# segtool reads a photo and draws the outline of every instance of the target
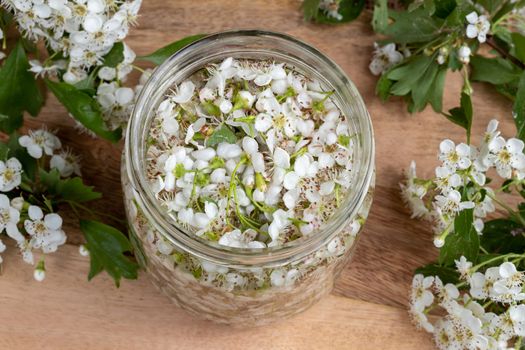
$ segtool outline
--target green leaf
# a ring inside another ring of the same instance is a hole
[[[5,161],[8,159],[9,149],[8,145],[6,143],[0,142],[0,159],[1,161]]]
[[[88,278],[90,280],[104,269],[113,278],[117,287],[120,285],[120,279],[123,277],[129,279],[136,279],[139,266],[124,254],[126,252],[131,252],[132,248],[129,241],[123,233],[112,227],[96,221],[80,220],[80,227],[85,237],[87,242],[86,246],[90,253],[91,266]]]
[[[304,17],[305,20],[309,21],[314,19],[317,15],[319,11],[319,7],[321,0],[304,0],[302,6]]]
[[[525,228],[521,225],[512,220],[506,219],[495,219],[485,223],[483,234],[480,238],[481,240],[481,246],[487,251],[500,254],[515,253],[522,253],[525,249],[525,240],[524,238]]]
[[[327,16],[323,11],[318,11],[315,21],[319,23],[332,24],[346,23],[352,21],[358,17],[361,13],[365,5],[366,1],[364,0],[341,0],[339,4],[339,9],[338,13],[342,16],[341,20],[331,17]]]
[[[220,127],[215,130],[214,131],[209,137],[206,142],[207,147],[212,147],[219,144],[220,143],[224,142],[231,143],[235,143],[237,139],[234,133],[225,125],[221,125]]]
[[[376,85],[376,93],[380,98],[383,102],[387,100],[389,98],[391,86],[393,85],[393,81],[387,78],[387,74],[382,74],[379,79]]]
[[[427,42],[438,36],[440,28],[444,20],[442,20],[429,16],[424,8],[418,8],[412,12],[402,11],[398,12],[394,11],[390,11],[389,14],[394,22],[386,27],[383,33],[384,34],[390,37],[397,43],[402,44]]]
[[[85,185],[80,177],[61,179],[57,169],[53,169],[48,172],[40,168],[40,179],[43,185],[47,187],[47,192],[58,197],[63,200],[76,202],[79,203],[98,199],[102,197],[101,193],[93,191],[93,187]]]
[[[113,45],[113,46],[109,52],[104,56],[103,65],[109,67],[117,67],[117,65],[121,63],[124,59],[124,45],[122,42],[118,42]]]
[[[431,105],[434,111],[441,114],[442,108],[442,104],[444,88],[445,81],[447,70],[446,68],[441,68],[438,72],[430,89],[428,96],[428,101]]]
[[[372,26],[375,32],[379,33],[383,33],[388,25],[388,5],[387,0],[376,0],[374,6],[372,22]]]
[[[99,136],[116,143],[122,137],[122,132],[121,128],[111,131],[107,129],[102,116],[98,102],[91,96],[77,89],[72,85],[62,82],[54,82],[50,80],[46,80],[46,85],[73,116],[87,128]]]
[[[433,62],[433,58],[429,56],[425,56],[421,55],[416,57],[410,61],[390,71],[387,75],[388,79],[397,81],[390,89],[391,94],[399,96],[403,96],[409,93],[413,88],[417,88],[417,84],[420,79],[425,73],[428,68]]]
[[[472,68],[471,79],[475,81],[487,82],[495,85],[508,83],[512,81],[520,78],[521,70],[508,61],[500,57],[494,58],[488,58],[476,55],[470,59],[470,65]]]
[[[140,59],[148,61],[158,65],[162,64],[165,60],[174,54],[181,49],[190,44],[206,36],[206,34],[199,34],[195,35],[189,36],[177,41],[172,43],[164,47],[163,47],[148,55],[139,57]]]
[[[513,111],[515,115],[514,120],[517,130],[517,138],[523,141],[525,140],[525,70],[521,76],[516,94],[515,102],[513,107]]]
[[[418,111],[423,110],[427,103],[428,97],[430,94],[430,89],[435,79],[438,72],[438,64],[432,62],[428,67],[421,79],[418,83],[419,84],[412,89],[412,97],[414,104],[414,109]]]
[[[438,276],[444,284],[451,283],[456,285],[459,281],[459,275],[458,271],[454,268],[439,265],[435,263],[432,263],[425,266],[420,267],[415,270],[415,274],[423,274],[425,277],[430,276]]]
[[[3,66],[0,70],[0,115],[3,116],[0,122],[0,130],[6,133],[11,133],[20,127],[23,122],[23,112],[26,111],[35,117],[39,112],[44,100],[37,85],[33,74],[29,72],[30,66],[25,52],[20,40],[15,47],[5,61]]]
[[[471,98],[467,93],[462,92],[461,97],[460,106],[449,110],[450,115],[444,114],[449,120],[465,129],[467,133],[467,140],[470,140],[472,121],[473,112]]]
[[[512,40],[514,47],[514,53],[517,59],[518,58],[521,62],[525,62],[525,36],[519,33],[515,32],[511,34]]]
[[[457,216],[454,221],[454,231],[449,234],[446,239],[444,245],[440,250],[439,265],[454,266],[454,260],[458,259],[463,255],[470,261],[476,261],[477,256],[478,256],[480,243],[479,236],[473,226],[473,209],[463,209]]]

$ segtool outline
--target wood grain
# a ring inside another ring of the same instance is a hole
[[[5,257],[5,275],[0,278],[1,300],[0,319],[9,321],[0,328],[0,344],[7,348],[134,348],[145,346],[153,348],[255,348],[305,349],[310,348],[367,348],[416,349],[429,348],[428,338],[410,327],[405,308],[409,284],[414,268],[435,258],[437,251],[432,247],[430,230],[427,224],[412,220],[401,204],[398,184],[402,177],[402,170],[415,158],[422,174],[430,175],[436,163],[436,153],[439,141],[445,137],[464,142],[464,131],[429,109],[416,115],[409,115],[404,104],[397,100],[382,104],[374,93],[376,78],[369,73],[368,68],[373,42],[377,39],[371,31],[368,14],[348,25],[330,26],[305,23],[299,10],[300,0],[181,0],[175,1],[145,0],[142,8],[139,27],[132,30],[127,43],[139,54],[145,54],[174,40],[191,34],[243,28],[258,28],[284,32],[297,37],[315,46],[338,63],[358,87],[366,103],[373,120],[376,144],[377,184],[373,207],[353,260],[342,273],[333,296],[294,320],[264,329],[233,331],[191,319],[171,305],[148,284],[144,275],[138,282],[126,282],[117,292],[105,276],[86,284],[87,263],[76,256],[74,247],[66,247],[50,259],[48,279],[40,285],[32,281],[31,268],[19,262],[12,249]],[[45,122],[52,129],[56,129],[64,142],[83,156],[84,178],[104,193],[105,198],[96,204],[116,216],[123,217],[122,197],[119,178],[119,163],[122,144],[114,145],[79,134],[74,129],[75,124],[55,99],[49,98],[40,118],[26,120],[32,129]],[[485,85],[476,85],[473,100],[475,112],[473,135],[480,135],[491,118],[500,117],[504,136],[513,134],[510,102]],[[448,75],[443,106],[450,108],[459,105],[460,76]],[[67,228],[70,245],[78,244],[82,239],[73,220],[68,219]]]

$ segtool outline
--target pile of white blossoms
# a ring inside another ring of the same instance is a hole
[[[354,141],[346,118],[330,98],[332,92],[323,90],[319,82],[308,78],[286,65],[264,61],[235,60],[230,57],[221,63],[208,65],[174,88],[160,105],[150,131],[149,147],[147,152],[148,176],[158,198],[176,222],[205,239],[217,241],[224,246],[255,248],[279,245],[316,232],[342,202],[350,185]]]
[[[456,261],[456,266],[462,277],[463,281],[455,285],[450,283],[444,284],[437,275],[425,277],[420,274],[414,276],[410,298],[410,312],[417,326],[422,328],[429,332],[434,334],[434,340],[439,349],[520,349],[521,338],[525,336],[525,294],[523,290],[525,283],[525,273],[517,270],[513,262],[507,261],[495,266],[489,267],[483,272],[478,271],[490,263],[494,263],[502,260],[500,256],[474,266],[463,257]],[[429,320],[428,313],[436,308],[446,311],[444,316],[432,316]],[[523,254],[510,254],[506,257],[518,261],[524,258]],[[467,291],[461,293],[458,286]],[[490,306],[496,312],[489,311]]]
[[[407,175],[407,181],[401,186],[404,199],[411,209],[413,217],[419,217],[430,220],[434,223],[435,238],[434,243],[436,247],[442,247],[446,238],[454,229],[454,218],[464,209],[474,208],[474,227],[480,235],[484,227],[483,219],[495,209],[493,201],[497,200],[493,189],[486,185],[486,172],[493,168],[502,179],[520,181],[525,178],[525,157],[523,153],[524,145],[523,141],[513,138],[506,140],[501,136],[498,130],[498,120],[491,120],[479,148],[474,146],[462,143],[455,145],[453,141],[447,139],[440,143],[439,160],[443,163],[435,169],[436,178],[429,180],[417,178],[415,166],[413,161]],[[463,195],[459,192],[459,188],[467,188]]]
[[[411,51],[405,48],[401,52],[397,50],[395,44],[391,43],[381,46],[375,43],[373,57],[369,66],[370,71],[375,75],[379,75],[399,63],[405,58],[411,55]],[[476,12],[472,12],[466,16],[465,39],[477,39],[480,43],[484,43],[490,30],[490,23],[485,15],[480,15]],[[455,50],[457,57],[461,63],[466,64],[470,63],[470,58],[472,54],[472,50],[466,42],[456,41],[453,46],[447,45],[440,47],[436,59],[437,63],[441,65],[445,64],[449,58],[451,50]]]
[[[100,104],[108,128],[112,130],[125,126],[134,102],[135,90],[122,86],[132,69],[136,55],[124,42],[123,59],[116,67],[104,66],[104,56],[108,54],[116,43],[121,42],[127,36],[130,26],[136,23],[141,0],[106,1],[102,0],[1,0],[3,6],[14,13],[14,17],[19,29],[25,37],[34,42],[42,40],[50,50],[50,56],[43,61],[30,60],[31,69],[37,76],[54,75],[60,72],[62,79],[71,85],[86,79],[95,73],[99,80],[95,97]]]
[[[25,182],[21,163],[15,156],[0,162],[0,212],[0,238],[3,232],[16,242],[24,261],[31,265],[35,264],[33,250],[39,250],[44,254],[55,252],[66,240],[66,236],[62,228],[62,219],[58,214],[49,212],[49,207],[44,203],[40,206],[32,205],[22,195],[21,189],[27,189],[27,178]],[[52,133],[44,129],[29,131],[28,135],[21,136],[18,141],[20,145],[25,148],[30,156],[38,160],[39,165],[51,169],[57,169],[61,177],[66,178],[75,174],[80,176],[79,158],[67,149],[62,148],[60,140]],[[35,270],[34,274],[35,280],[42,281],[45,276],[43,254]],[[0,239],[0,254],[7,248]]]

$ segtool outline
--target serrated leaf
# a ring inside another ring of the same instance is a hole
[[[29,72],[30,66],[21,41],[18,41],[15,47],[5,60],[4,64],[0,70],[0,115],[6,116],[0,122],[0,130],[6,133],[11,133],[20,127],[23,122],[23,112],[26,111],[35,116],[38,114],[43,103],[44,99],[38,88],[33,74]]]
[[[387,74],[382,74],[377,82],[376,87],[376,93],[384,103],[388,99],[390,95],[390,89],[393,83],[393,81],[387,78]]]
[[[433,62],[433,58],[429,56],[425,56],[421,55],[414,58],[405,64],[393,69],[389,72],[387,74],[388,79],[397,81],[392,86],[390,90],[391,95],[403,96],[409,93],[412,89],[417,88],[417,83],[424,74],[428,68]]]
[[[487,82],[495,85],[508,83],[520,78],[521,70],[508,61],[499,57],[495,58],[488,58],[476,55],[471,58],[470,63],[472,70],[470,78],[475,81]]]
[[[442,108],[442,104],[444,88],[445,81],[447,70],[446,68],[441,68],[438,72],[430,89],[428,97],[428,101],[431,105],[434,111],[441,114]]]
[[[117,67],[119,63],[121,63],[124,59],[124,45],[122,42],[118,42],[113,45],[113,46],[109,52],[103,57],[103,65],[109,67]]]
[[[451,232],[447,237],[443,246],[440,250],[439,263],[440,265],[449,266],[454,266],[454,260],[458,260],[461,256],[465,256],[467,260],[475,262],[479,252],[480,241],[479,240],[479,236],[473,226],[473,209],[463,209],[457,216],[454,221],[454,232]]]
[[[433,62],[428,67],[418,83],[412,90],[412,98],[414,102],[414,108],[417,112],[423,110],[427,103],[430,89],[435,79],[438,72],[438,64]]]
[[[85,185],[80,177],[62,179],[57,169],[52,169],[48,172],[42,169],[40,171],[40,180],[43,185],[46,186],[47,192],[58,197],[60,199],[79,203],[93,200],[101,198],[102,194],[93,190],[94,187]]]
[[[72,85],[62,82],[54,82],[50,80],[46,80],[46,85],[73,116],[87,128],[92,131],[97,135],[113,142],[117,142],[122,137],[122,130],[119,128],[115,130],[111,131],[107,129],[103,119],[99,104],[93,97],[82,91],[77,89]]]
[[[233,132],[227,126],[223,124],[218,128],[210,135],[206,141],[206,146],[211,147],[218,145],[220,143],[224,142],[231,143],[235,143],[237,139],[237,138]]]
[[[181,49],[190,44],[206,36],[206,34],[199,34],[195,35],[189,36],[174,42],[164,47],[163,47],[148,55],[139,57],[140,59],[148,61],[158,65],[162,64],[165,60],[174,54]]]
[[[438,276],[444,284],[451,283],[456,285],[459,281],[459,273],[455,268],[444,266],[439,265],[435,263],[432,263],[425,266],[420,267],[415,270],[415,274],[422,274],[426,277],[427,276]]]
[[[449,120],[465,129],[467,134],[467,140],[470,140],[472,121],[473,112],[471,98],[471,96],[463,92],[462,91],[460,103],[460,107],[452,108],[454,109],[449,110],[450,115],[444,114]]]
[[[124,254],[126,252],[131,252],[132,248],[129,241],[123,233],[112,227],[96,221],[80,220],[80,227],[85,237],[87,242],[86,246],[90,253],[91,268],[88,277],[89,280],[104,270],[113,278],[117,287],[120,285],[120,281],[122,277],[129,279],[136,279],[139,266]]]
[[[384,34],[392,38],[397,43],[402,44],[428,42],[438,36],[443,20],[428,16],[425,8],[418,8],[412,12],[400,11],[389,11],[389,16],[393,19],[393,23],[392,23],[386,27],[383,33]]]

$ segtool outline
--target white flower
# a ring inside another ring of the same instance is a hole
[[[195,89],[195,85],[190,81],[184,81],[184,82],[180,84],[176,93],[170,96],[170,99],[175,102],[181,104],[189,102],[193,96]]]
[[[430,276],[426,277],[421,274],[416,274],[413,278],[411,291],[410,296],[410,303],[416,307],[416,309],[423,308],[430,306],[434,302],[434,297],[431,291],[429,290],[432,285],[434,281],[434,277]]]
[[[34,248],[41,248],[44,253],[50,253],[55,251],[60,245],[64,244],[66,240],[66,236],[63,230],[61,229],[62,225],[62,219],[58,214],[52,213],[44,215],[40,207],[31,205],[28,210],[29,219],[24,221],[24,226],[27,232],[31,237],[31,243]]]
[[[402,61],[404,57],[401,53],[396,50],[396,46],[393,42],[381,47],[376,43],[374,43],[374,55],[372,60],[369,66],[370,71],[375,75],[379,75],[393,66],[397,64]]]
[[[458,50],[458,55],[460,62],[462,62],[464,64],[468,64],[470,61],[471,51],[470,47],[466,45],[462,45]]]
[[[272,215],[273,220],[268,228],[268,233],[272,240],[272,241],[276,241],[279,237],[290,224],[291,226],[291,222],[289,219],[293,217],[293,212],[289,211],[285,211],[281,209],[277,209]]]
[[[24,239],[19,230],[17,226],[20,219],[20,212],[15,208],[11,206],[9,199],[6,195],[0,193],[0,234],[5,230],[8,236],[20,243]]]
[[[220,238],[218,243],[225,246],[239,248],[243,248],[260,249],[266,247],[266,244],[255,240],[257,236],[257,232],[252,229],[248,229],[243,232],[237,229],[226,233]]]
[[[58,70],[65,69],[66,67],[66,61],[63,60],[55,61],[55,64],[49,65],[44,66],[39,60],[30,60],[29,63],[31,67],[28,71],[34,72],[37,77],[41,76],[43,77],[56,74]]]
[[[490,164],[494,164],[499,175],[504,178],[512,178],[512,169],[521,170],[525,168],[525,155],[523,154],[524,142],[515,138],[508,139],[506,142],[502,136],[498,136],[491,141],[488,146],[490,153],[487,157],[487,159]]]
[[[461,201],[461,194],[456,190],[450,190],[446,196],[440,195],[435,196],[435,205],[445,214],[450,215],[454,215],[459,212],[465,209],[470,209],[474,208],[475,204],[471,201]]]
[[[450,190],[458,187],[462,185],[462,180],[460,175],[456,173],[454,169],[446,166],[440,166],[435,169],[435,173],[437,178],[436,183],[439,189],[444,193],[448,192]]]
[[[490,29],[490,23],[487,18],[483,15],[479,16],[476,12],[470,12],[466,17],[468,23],[466,30],[466,34],[468,38],[477,38],[480,43],[484,43],[486,40],[486,36]]]
[[[80,157],[72,152],[70,149],[65,149],[59,153],[52,156],[50,160],[50,169],[57,169],[62,177],[68,177],[74,174],[81,176],[80,165]]]
[[[467,259],[463,256],[461,256],[459,260],[455,260],[456,269],[457,269],[463,279],[471,275],[469,271],[472,266],[472,262],[467,261]]]
[[[12,157],[5,162],[0,161],[0,191],[4,192],[8,192],[19,186],[21,183],[22,166],[20,162],[16,158]]]
[[[80,245],[79,246],[79,254],[82,256],[86,257],[90,255],[88,248],[87,249],[86,245],[82,244]]]
[[[36,268],[33,275],[35,280],[39,282],[41,282],[45,279],[46,275],[46,274],[44,269]]]
[[[417,328],[421,328],[430,333],[434,332],[434,326],[430,323],[426,314],[424,311],[425,308],[420,304],[416,304],[410,303],[409,308],[409,314],[411,315],[412,319],[415,324]]]
[[[411,218],[421,217],[428,217],[429,211],[424,202],[423,199],[427,192],[426,188],[415,181],[417,179],[416,168],[416,164],[413,160],[407,170],[405,175],[406,179],[406,183],[400,183],[402,197],[404,201],[409,207],[412,213]]]
[[[479,299],[485,299],[494,294],[493,286],[496,281],[500,279],[499,268],[497,267],[491,267],[486,270],[484,274],[480,272],[476,272],[471,276],[470,285],[470,293],[474,298]]]
[[[525,336],[525,307],[524,303],[519,305],[515,305],[511,306],[508,310],[509,317],[512,322],[513,329],[516,336],[523,337]]]
[[[463,143],[459,144],[456,146],[452,140],[446,139],[441,142],[439,147],[440,151],[439,158],[444,164],[452,169],[467,169],[471,164],[470,156],[471,150],[469,146]]]
[[[61,148],[61,142],[55,135],[48,131],[43,129],[37,130],[30,130],[28,135],[24,135],[19,138],[19,144],[23,147],[27,148],[29,155],[37,159],[41,158],[44,153],[49,156],[53,155],[54,151]]]
[[[272,285],[277,287],[288,286],[293,285],[299,276],[299,272],[297,269],[293,269],[287,270],[283,268],[279,268],[272,271],[270,278]]]

